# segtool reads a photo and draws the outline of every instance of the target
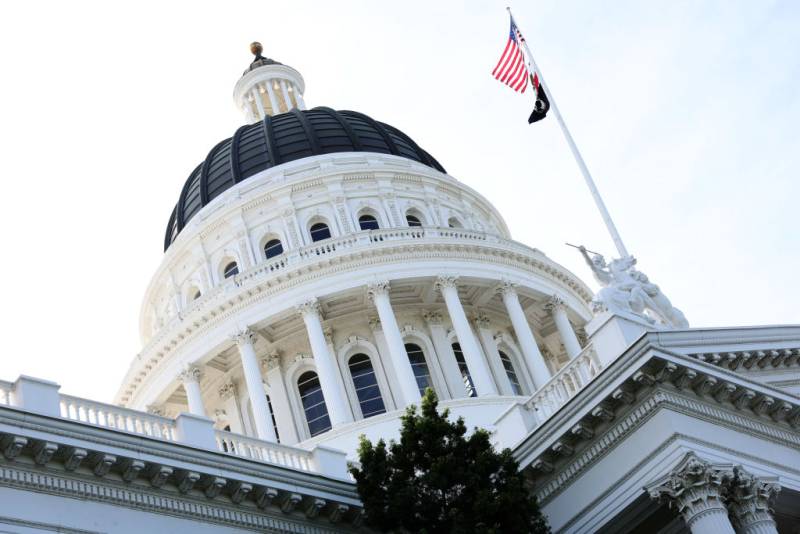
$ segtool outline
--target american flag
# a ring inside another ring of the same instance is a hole
[[[526,64],[525,57],[520,46],[525,41],[512,18],[510,28],[509,37],[502,55],[492,73],[495,78],[515,90],[522,93],[526,90],[530,74]],[[534,83],[538,86],[536,83],[538,79],[534,78]]]

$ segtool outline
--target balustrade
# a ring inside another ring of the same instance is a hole
[[[227,454],[238,456],[262,462],[274,464],[304,471],[314,471],[312,453],[303,449],[294,448],[225,431],[217,430],[215,434],[218,450]]]
[[[7,406],[12,404],[12,399],[13,383],[5,381],[0,381],[0,405],[5,405]]]
[[[170,441],[175,441],[175,424],[174,420],[156,415],[62,394],[60,398],[60,411],[63,418],[84,423]]]

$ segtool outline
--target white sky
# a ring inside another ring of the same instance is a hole
[[[539,248],[593,285],[589,271],[566,241],[611,254],[614,249],[553,118],[529,127],[530,95],[518,96],[489,75],[505,44],[508,28],[505,2],[377,1],[145,2],[14,2],[0,7],[1,77],[0,144],[3,199],[0,222],[4,247],[1,378],[12,380],[22,373],[58,381],[67,393],[109,401],[137,350],[140,297],[160,260],[165,225],[185,178],[215,144],[244,123],[231,101],[232,87],[251,59],[248,42],[260,39],[266,55],[297,68],[306,79],[306,103],[361,111],[404,130],[458,178],[481,192],[499,208],[517,240]],[[684,311],[693,326],[725,326],[800,322],[796,276],[800,262],[798,203],[800,199],[800,42],[800,4],[792,1],[657,1],[573,2],[536,0],[510,3],[630,251],[639,259],[639,266]]]

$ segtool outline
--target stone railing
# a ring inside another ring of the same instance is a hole
[[[350,481],[345,453],[319,445],[310,450],[274,443],[214,429],[212,420],[205,417],[182,413],[174,419],[59,393],[59,384],[22,375],[16,382],[0,381],[0,407],[6,407],[102,428],[219,452],[260,462]]]
[[[306,450],[281,445],[225,431],[217,430],[215,436],[218,450],[230,454],[267,463],[270,463],[304,471],[314,471],[312,453]]]
[[[526,408],[532,411],[538,425],[543,422],[564,405],[579,391],[601,371],[602,367],[593,347],[590,343],[583,349],[581,353],[563,367],[543,386],[532,395],[525,404]]]
[[[574,358],[557,372],[554,376],[525,401],[512,406],[495,421],[495,438],[502,447],[510,447],[546,421],[600,373],[603,367],[592,345],[589,344]]]
[[[60,411],[63,418],[93,425],[171,441],[175,441],[175,420],[164,417],[72,396],[60,394]]]

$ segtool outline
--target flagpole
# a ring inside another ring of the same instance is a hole
[[[526,41],[522,41],[523,46],[532,67],[532,71],[538,74],[539,81],[546,94],[550,104],[550,108],[553,112],[565,138],[578,165],[604,222],[622,259],[629,256],[613,221],[603,201],[591,175],[559,111],[552,93],[548,88],[541,70],[537,67]],[[510,16],[514,20],[510,7],[506,7]]]

